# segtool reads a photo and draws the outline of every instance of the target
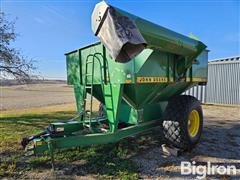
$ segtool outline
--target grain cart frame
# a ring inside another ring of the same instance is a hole
[[[92,15],[92,29],[95,34],[102,41],[65,54],[67,61],[67,76],[68,84],[73,85],[75,94],[77,108],[79,116],[67,122],[55,123],[51,123],[45,131],[37,135],[29,137],[23,139],[22,144],[24,147],[31,141],[33,141],[33,147],[29,149],[36,154],[40,154],[46,151],[50,153],[52,160],[52,164],[54,164],[53,154],[56,149],[62,149],[120,141],[118,140],[153,129],[162,127],[163,134],[169,144],[184,150],[189,150],[193,148],[199,140],[202,131],[203,117],[201,106],[197,99],[193,97],[179,95],[183,92],[194,85],[200,84],[204,85],[207,81],[207,72],[208,52],[205,45],[198,40],[187,37],[135,16],[109,5],[104,2],[101,2],[96,5]],[[93,97],[101,102],[101,116],[97,116],[93,114]],[[87,102],[89,105],[88,109],[86,106]]]

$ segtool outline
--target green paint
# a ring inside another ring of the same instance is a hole
[[[103,85],[103,89],[102,90],[104,94],[105,106],[109,123],[110,128],[110,132],[114,132],[117,130],[118,122],[119,111],[122,98],[121,96],[122,94],[123,86],[120,84],[110,84],[106,85]]]
[[[108,118],[101,123],[96,122],[92,116],[81,116],[73,122],[57,123],[50,124],[55,131],[59,128],[64,128],[63,137],[53,137],[47,136],[34,140],[36,145],[39,142],[46,142],[35,146],[33,151],[37,154],[47,150],[52,151],[58,149],[114,142],[126,137],[146,131],[158,126],[161,122],[164,111],[169,99],[170,98],[183,92],[194,85],[200,83],[205,83],[207,78],[207,56],[208,52],[205,45],[201,42],[187,37],[127,13],[120,10],[118,12],[128,16],[134,20],[141,33],[149,45],[139,54],[127,63],[119,63],[111,59],[107,50],[101,43],[96,43],[71,52],[66,54],[67,64],[67,74],[68,84],[74,86],[74,90],[78,112],[82,114],[83,106],[83,101],[86,97],[86,93],[90,94],[104,104],[107,117]]]
[[[53,150],[59,149],[63,149],[82,146],[80,147],[96,144],[103,144],[118,141],[131,135],[131,136],[137,134],[150,130],[159,126],[160,125],[160,121],[154,120],[140,124],[136,126],[132,126],[118,130],[114,133],[96,133],[84,135],[69,136],[60,138],[50,138],[42,139],[44,138],[36,139],[34,140],[35,144],[38,142],[50,142]],[[43,144],[39,146],[35,146],[34,151],[35,154],[40,154],[48,150],[48,143],[47,144]]]
[[[190,87],[199,82],[187,81],[196,78],[207,78],[207,51],[203,51],[197,58],[195,63],[185,72],[184,68],[187,64],[187,61],[179,60],[177,56],[168,52],[164,52],[157,49],[146,49],[133,59],[127,63],[118,63],[111,59],[107,51],[101,43],[97,43],[67,54],[67,65],[68,83],[74,86],[74,90],[78,112],[82,113],[82,102],[85,96],[85,91],[91,94],[91,90],[86,88],[86,86],[92,86],[92,95],[104,104],[107,116],[107,123],[109,128],[107,132],[97,128],[95,121],[91,123],[92,130],[88,134],[75,136],[75,133],[85,129],[83,124],[87,119],[89,125],[89,119],[83,116],[76,122],[70,123],[56,123],[52,125],[56,128],[59,127],[64,127],[64,132],[65,138],[52,138],[48,137],[34,140],[47,142],[52,141],[52,148],[57,149],[74,147],[118,141],[122,138],[151,129],[156,126],[155,121],[160,124],[162,115],[167,104],[168,99],[175,95],[180,94]],[[166,82],[142,83],[137,83],[137,77],[162,77],[167,79]],[[42,152],[48,150],[47,144],[35,146],[34,151],[37,154]],[[119,123],[126,123],[130,125],[127,129],[119,129]],[[86,65],[87,59],[92,62],[91,65]],[[93,76],[85,77],[90,72]]]

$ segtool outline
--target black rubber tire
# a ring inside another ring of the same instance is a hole
[[[163,134],[166,142],[168,145],[173,146],[180,149],[184,151],[189,151],[199,142],[201,135],[203,127],[203,115],[202,111],[201,104],[195,97],[186,95],[180,95],[174,97],[169,101],[165,111],[164,113],[162,126],[163,130]],[[194,110],[198,111],[199,116],[200,120],[199,129],[196,135],[197,136],[192,137],[189,135],[188,130],[188,118],[191,111]]]

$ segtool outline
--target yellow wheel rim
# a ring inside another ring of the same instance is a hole
[[[190,114],[189,113],[188,122],[188,132],[191,137],[195,137],[198,133],[200,124],[200,119],[199,114],[197,110],[192,110]]]

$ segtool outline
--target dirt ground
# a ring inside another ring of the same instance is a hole
[[[73,89],[71,86],[67,86],[66,84],[30,84],[28,85],[24,85],[8,86],[0,87],[0,101],[1,99],[0,108],[1,111],[19,109],[23,109],[36,107],[40,107],[52,105],[63,104],[73,103],[75,102]]]
[[[185,153],[179,157],[171,156],[166,157],[162,152],[162,147],[156,147],[152,149],[145,153],[139,155],[133,158],[133,161],[138,165],[140,173],[143,178],[158,179],[169,179],[167,178],[176,179],[195,179],[197,176],[188,177],[190,176],[183,177],[180,173],[180,167],[181,161],[194,161],[198,164],[202,164],[205,165],[208,161],[214,164],[222,165],[235,165],[238,170],[238,176],[232,176],[231,179],[240,179],[240,107],[225,107],[221,106],[203,105],[204,115],[204,128],[202,136],[201,141],[191,153]],[[219,176],[209,177],[212,179],[219,179]],[[226,180],[231,177],[225,176]]]
[[[181,161],[194,161],[198,164],[205,165],[208,161],[214,164],[221,165],[234,165],[238,168],[237,176],[211,176],[205,179],[240,179],[240,106],[227,106],[203,105],[204,115],[204,129],[202,135],[201,141],[191,153],[184,153],[178,157],[174,156],[166,156],[162,151],[161,145],[150,145],[152,142],[146,143],[147,148],[130,157],[130,160],[137,166],[140,177],[144,179],[196,179],[196,176],[182,176],[180,173],[180,167]],[[71,87],[69,87],[63,84],[55,84],[39,85],[26,86],[21,86],[5,87],[1,89],[1,111],[12,109],[46,106],[56,104],[65,104],[74,102],[74,95]],[[33,179],[56,179],[60,178],[69,179],[95,179],[95,175],[82,172],[81,166],[86,162],[80,160],[67,163],[69,164],[64,168],[57,169],[53,174],[49,168],[38,168],[41,170],[34,170],[23,176],[24,178]]]

